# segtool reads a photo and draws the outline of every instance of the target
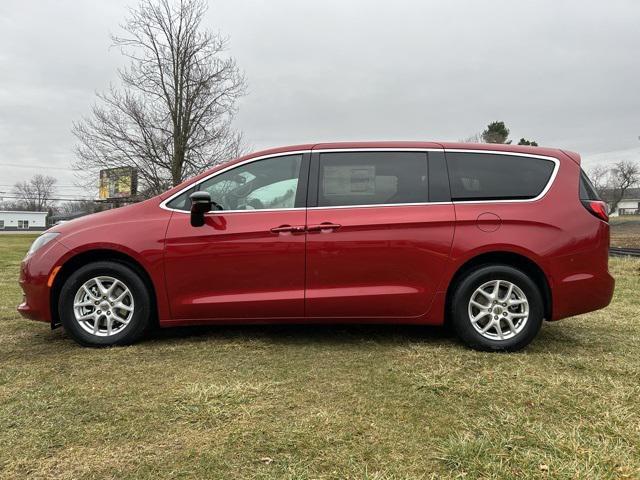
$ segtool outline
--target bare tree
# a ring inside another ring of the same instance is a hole
[[[615,164],[610,173],[611,190],[610,191],[610,211],[615,212],[619,203],[624,197],[625,192],[630,188],[636,185],[640,182],[640,169],[637,163],[632,161],[620,161]]]
[[[95,173],[97,169],[124,166],[136,166],[142,190],[148,195],[156,194],[215,164],[238,155],[242,136],[231,128],[238,98],[245,94],[245,81],[234,59],[224,55],[227,39],[201,27],[207,7],[205,0],[142,0],[122,26],[123,36],[112,36],[113,42],[132,63],[118,72],[121,85],[119,89],[113,86],[105,93],[100,93],[91,115],[74,124],[73,132],[78,141],[76,168]]]
[[[598,194],[603,200],[607,200],[608,194],[609,185],[610,169],[603,165],[599,165],[592,168],[588,170],[588,176],[595,189]]]
[[[104,204],[91,200],[82,200],[80,201],[70,201],[64,202],[59,204],[55,210],[57,214],[73,214],[81,212],[89,214],[90,213],[94,213],[100,211],[104,208]]]
[[[55,194],[55,184],[57,181],[54,177],[37,174],[28,181],[19,182],[15,184],[12,192],[18,199],[17,203],[20,208],[31,211],[47,211],[53,203],[52,199]]]
[[[483,143],[482,136],[481,138],[482,133],[477,133],[475,134],[474,134],[459,140],[459,142],[464,143]]]

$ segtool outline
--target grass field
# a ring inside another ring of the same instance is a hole
[[[223,327],[163,331],[132,347],[97,350],[78,348],[61,329],[50,331],[47,325],[19,319],[14,309],[21,296],[16,282],[19,261],[28,247],[30,237],[2,236],[0,240],[0,478],[256,478],[260,479],[351,478],[376,479],[435,478],[640,478],[640,261],[613,258],[610,265],[618,281],[614,303],[605,310],[544,326],[537,340],[526,351],[515,354],[487,354],[466,349],[441,329],[397,327]]]
[[[635,215],[633,216],[612,217],[610,220],[611,230],[611,245],[617,247],[636,248],[640,248],[640,216]]]

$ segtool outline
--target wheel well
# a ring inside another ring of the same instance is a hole
[[[74,271],[86,264],[98,261],[111,261],[123,264],[134,270],[140,277],[147,287],[151,297],[152,305],[151,307],[152,321],[157,323],[157,299],[155,289],[151,279],[147,272],[140,263],[128,255],[114,250],[102,249],[97,249],[80,253],[67,260],[62,266],[55,278],[52,288],[50,297],[51,323],[52,328],[55,328],[61,324],[58,312],[57,302],[61,289],[65,282]]]
[[[457,270],[449,284],[446,295],[445,322],[449,322],[449,316],[451,309],[451,300],[456,287],[465,274],[481,266],[497,264],[508,265],[518,269],[529,275],[540,290],[544,303],[544,311],[545,319],[549,320],[552,315],[552,299],[550,289],[546,275],[538,265],[530,259],[522,255],[510,252],[490,252],[476,256],[469,260]]]

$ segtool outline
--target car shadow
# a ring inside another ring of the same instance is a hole
[[[461,349],[467,349],[449,327],[443,326],[389,324],[330,324],[281,324],[259,325],[210,325],[163,328],[155,327],[136,344],[152,347],[154,343],[165,344],[216,341],[259,341],[276,345],[337,345],[360,344],[370,342],[390,346],[417,343],[429,345],[444,345]],[[563,329],[561,325],[544,323],[536,339],[525,351],[529,354],[544,353],[568,346],[579,347],[585,342],[572,333],[572,329]],[[64,344],[64,348],[73,348],[75,344],[70,336],[62,328],[51,331],[37,333],[30,341],[41,340],[43,346],[53,343]]]
[[[415,342],[426,343],[456,342],[455,336],[449,329],[441,326],[409,325],[364,325],[324,324],[320,325],[289,324],[285,325],[253,325],[231,326],[198,326],[163,328],[157,328],[142,342],[174,340],[195,340],[200,341],[211,338],[224,339],[239,339],[262,340],[270,343],[287,344],[307,344],[311,343],[332,344],[343,344],[369,342],[375,342],[381,344],[401,344]]]

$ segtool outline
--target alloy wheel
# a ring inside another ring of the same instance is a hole
[[[487,339],[500,341],[510,339],[517,335],[524,329],[529,317],[529,305],[526,295],[518,286],[511,282],[504,280],[493,280],[483,284],[477,288],[471,296],[468,306],[468,312],[469,318],[475,330]]]
[[[87,280],[78,290],[74,298],[74,313],[75,319],[83,330],[93,335],[102,337],[115,335],[125,329],[131,320],[134,312],[134,298],[129,288],[122,281],[110,276],[99,276]]]

